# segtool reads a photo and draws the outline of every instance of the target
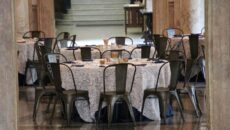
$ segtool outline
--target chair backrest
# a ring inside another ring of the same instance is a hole
[[[73,42],[72,47],[76,46],[76,35],[71,35],[69,38],[72,42],[72,44]]]
[[[132,54],[133,54],[135,50],[140,49],[141,49],[141,58],[150,58],[151,46],[149,45],[143,45],[139,47],[135,47],[131,52],[131,56],[133,59]]]
[[[56,89],[56,91],[62,93],[62,92],[64,89],[62,87],[62,80],[60,70],[60,65],[65,67],[66,68],[69,73],[70,71],[70,73],[72,77],[73,83],[74,86],[76,91],[77,91],[76,84],[75,82],[73,73],[70,67],[67,65],[59,62],[60,60],[60,56],[64,56],[62,57],[65,58],[64,55],[57,53],[47,53],[44,55],[44,59],[46,59],[46,65],[49,76],[49,77],[53,83]]]
[[[109,43],[113,43],[113,42],[118,45],[125,45],[128,43],[128,39],[132,46],[133,42],[133,39],[129,37],[121,36],[117,36],[119,37],[111,37],[108,39]]]
[[[132,72],[133,75],[131,75],[131,83],[130,81],[131,85],[130,88],[129,93],[131,93],[136,72],[136,66],[134,64],[128,63],[122,63],[118,64],[113,64],[108,66],[104,68],[103,75],[103,81],[104,93],[106,93],[106,79],[107,75],[106,74],[110,68],[114,68],[115,70],[115,81],[116,93],[119,94],[125,94],[127,92],[126,89],[127,85],[126,87],[127,77],[128,71],[132,71],[131,70],[127,70],[132,68],[133,68],[132,70],[133,74]]]
[[[44,46],[52,51],[53,51],[54,47],[56,43],[56,38],[40,38],[39,41],[42,41],[44,44]]]
[[[131,53],[128,51],[124,49],[113,49],[111,50],[107,50],[102,53],[101,58],[111,58],[113,53],[117,53],[118,55],[118,57],[123,58],[131,58]]]
[[[198,55],[199,51],[198,52],[199,48],[199,34],[191,34],[189,37],[189,41],[190,49],[191,57],[192,59],[196,59],[197,58],[199,54]]]
[[[62,40],[57,40],[57,41],[54,46],[53,51],[56,52],[60,52],[61,47],[62,48],[73,47],[73,41],[68,39],[60,39]]]
[[[177,86],[178,80],[180,73],[180,66],[182,61],[180,60],[170,60],[169,63],[170,63],[171,75],[170,83],[169,88],[171,90],[175,90]]]
[[[171,27],[167,28],[162,31],[162,35],[169,38],[178,37],[183,37],[184,33],[182,29],[178,28]]]
[[[43,57],[46,63],[48,62],[51,63],[61,63],[68,62],[68,60],[63,54],[59,53],[55,53],[51,52],[52,53],[46,53]]]
[[[81,55],[82,61],[92,60],[92,58],[91,47],[82,47],[80,48],[81,52]]]
[[[155,91],[157,91],[159,79],[161,72],[162,68],[167,64],[170,62],[163,62],[159,69],[157,78],[155,86]]]
[[[25,33],[24,32],[23,39],[36,38],[45,38],[45,33],[42,31],[29,31]]]
[[[58,40],[65,39],[69,39],[70,33],[68,32],[61,32],[57,35],[56,39]]]
[[[157,52],[157,57],[161,59],[164,59],[165,57],[166,48],[168,43],[168,39],[169,38],[165,37],[159,36],[161,37],[156,37],[155,42],[155,48]]]

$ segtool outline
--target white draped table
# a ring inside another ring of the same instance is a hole
[[[87,122],[93,122],[95,119],[95,114],[98,109],[100,94],[103,90],[103,71],[104,67],[99,67],[99,60],[95,60],[92,62],[85,62],[77,61],[76,65],[77,64],[84,64],[84,67],[77,67],[69,63],[74,74],[75,80],[77,85],[77,89],[84,90],[88,90],[89,92],[90,107],[88,106],[86,101],[76,101],[76,106],[79,114],[82,119]],[[143,93],[145,89],[150,88],[154,88],[156,83],[156,79],[158,74],[159,69],[163,63],[154,63],[150,61],[138,59],[134,59],[130,61],[135,64],[141,62],[147,64],[144,66],[137,66],[137,69],[133,89],[131,93],[131,100],[133,107],[140,111],[141,111],[141,107],[143,98]],[[145,104],[144,115],[148,118],[154,120],[160,120],[160,115],[158,99],[154,98],[146,100]],[[159,80],[159,86],[168,87],[170,80],[171,73],[169,64],[167,64],[162,68]],[[66,90],[73,89],[73,85],[70,73],[62,66],[61,67],[62,85]],[[115,89],[114,84],[115,84],[114,77],[109,76],[107,80],[111,81],[110,83],[109,90]],[[129,67],[128,72],[128,80],[132,72]],[[128,81],[127,84],[131,84]]]
[[[26,62],[29,60],[33,61],[34,47],[34,43],[36,43],[32,40],[27,40],[23,42],[21,41],[22,42],[17,42],[16,45],[18,53],[18,59],[17,57],[18,67],[18,72],[23,75],[25,75]],[[36,71],[37,70],[34,69],[27,71],[26,83],[29,84],[33,84],[34,80],[35,82],[37,78]],[[37,55],[35,53],[35,59],[37,59]],[[31,75],[32,73],[32,77]]]
[[[94,46],[96,47],[103,53],[104,51],[109,50],[120,49],[124,49],[130,52],[138,45],[128,45],[119,47],[119,48],[115,45],[110,45],[106,46],[100,45],[98,46]],[[68,48],[61,48],[60,51],[60,53],[66,56],[68,60],[73,61],[74,59],[73,54],[73,50],[68,50]],[[141,58],[141,49],[137,49],[133,52],[132,57],[135,58]],[[100,57],[100,55],[98,51],[97,50],[93,50],[92,53],[92,58],[95,59],[99,59]],[[75,50],[75,56],[77,60],[81,60],[81,54],[80,49],[76,49],[78,50]],[[151,57],[153,56],[155,49],[154,47],[151,47],[150,56]]]

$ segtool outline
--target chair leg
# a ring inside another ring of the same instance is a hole
[[[174,95],[177,101],[179,108],[182,120],[185,121],[183,113],[182,107],[179,96],[177,92],[178,91],[171,91],[171,94]]]
[[[49,113],[50,105],[53,99],[53,96],[51,96],[50,95],[49,100],[46,110],[46,113]]]
[[[134,114],[131,103],[130,98],[129,96],[124,98],[129,110],[130,114],[131,117],[135,127],[136,123]]]
[[[179,89],[178,91],[177,89],[177,94],[179,98],[178,98],[181,105],[182,110],[184,110],[184,106],[182,100],[180,93]]]
[[[107,109],[108,113],[107,111],[108,117],[108,124],[109,128],[111,125],[113,114],[114,107],[116,100],[116,98],[108,99],[111,100],[107,102],[108,104],[108,111]]]
[[[34,107],[33,116],[33,121],[37,120],[36,119],[36,117],[38,110],[40,102],[40,101],[42,97],[45,93],[46,92],[42,92],[38,95],[39,94],[34,94],[39,96],[36,98],[35,99]]]
[[[169,103],[169,92],[162,92],[158,94],[159,101],[160,111],[161,118],[163,119],[163,122],[161,123],[165,124],[166,122],[166,116],[167,106]]]
[[[147,96],[144,94],[143,99],[141,110],[140,119],[141,122],[142,120],[143,112],[146,99]]]
[[[53,117],[55,112],[56,105],[58,101],[58,100],[57,96],[54,101],[54,105],[50,118],[50,124],[52,124]]]
[[[102,97],[99,102],[98,111],[97,119],[96,120],[96,124],[98,124],[100,120],[101,109],[103,101]]]
[[[65,105],[66,113],[67,122],[67,126],[70,126],[71,118],[72,110],[74,103],[75,100],[71,97],[68,97],[68,98]]]
[[[199,103],[198,105],[195,93],[195,89],[194,86],[191,86],[187,88],[188,93],[190,98],[195,110],[197,117],[200,117],[201,115],[199,107]]]

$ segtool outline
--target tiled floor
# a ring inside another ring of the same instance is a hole
[[[182,95],[184,107],[185,123],[181,120],[179,112],[178,112],[176,103],[174,103],[175,112],[173,117],[169,117],[167,120],[167,125],[163,125],[158,121],[154,121],[138,122],[136,126],[134,128],[132,124],[133,123],[121,123],[113,124],[109,129],[105,123],[98,126],[94,123],[84,123],[80,121],[72,121],[71,123],[71,127],[69,127],[69,128],[65,126],[65,121],[62,117],[60,112],[61,108],[62,107],[57,107],[59,108],[56,113],[52,124],[49,123],[50,115],[51,114],[45,112],[47,102],[45,99],[43,102],[40,106],[38,114],[37,121],[35,122],[32,121],[33,102],[34,94],[33,96],[34,88],[32,87],[28,87],[26,88],[20,89],[19,112],[19,130],[73,130],[71,129],[78,130],[103,130],[107,129],[114,130],[207,130],[205,111],[204,98],[203,94],[198,94],[199,96],[199,100],[202,107],[202,112],[204,113],[201,118],[196,118],[193,108],[190,101],[186,95]]]

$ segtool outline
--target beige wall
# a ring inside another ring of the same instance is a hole
[[[18,90],[18,86],[16,61],[16,46],[15,42],[14,13],[13,9],[15,9],[14,6],[14,1],[12,0],[1,0],[0,5],[0,40],[0,92],[0,130],[17,130],[17,117]]]

